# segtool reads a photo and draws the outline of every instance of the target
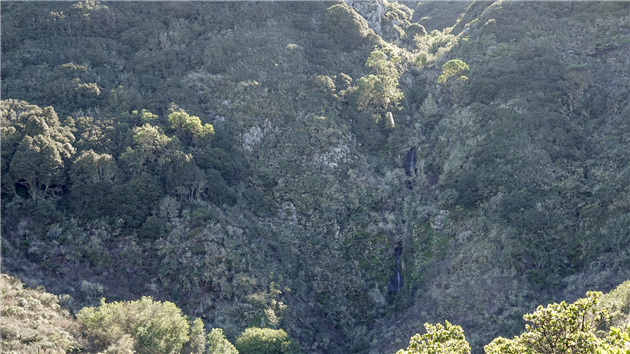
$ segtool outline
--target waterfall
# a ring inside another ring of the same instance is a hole
[[[395,274],[391,277],[388,286],[388,293],[395,293],[401,290],[404,285],[404,281],[401,273],[400,272],[400,256],[402,252],[402,248],[399,243],[396,249],[396,260],[397,266]]]

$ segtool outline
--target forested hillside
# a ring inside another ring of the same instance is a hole
[[[63,297],[62,305],[76,316],[105,298],[107,303],[143,299],[177,305],[191,322],[173,346],[193,353],[193,318],[198,318],[217,337],[235,344],[250,327],[284,330],[292,349],[308,353],[395,353],[424,325],[447,321],[462,326],[474,354],[498,336],[511,337],[524,331],[523,314],[533,312],[539,304],[581,298],[587,290],[609,291],[630,277],[630,2],[529,2],[525,1],[379,2],[2,2],[2,122],[2,272]],[[83,343],[77,350],[101,350]]]

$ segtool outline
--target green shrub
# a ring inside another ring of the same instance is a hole
[[[157,178],[147,174],[143,174],[135,178],[125,185],[115,185],[112,189],[112,193],[108,199],[108,212],[112,215],[122,218],[128,227],[139,227],[143,224],[150,213],[157,205],[162,196],[162,191],[161,184]]]
[[[327,93],[331,93],[331,94],[335,92],[335,85],[333,81],[329,76],[324,75],[320,75],[315,78],[315,84],[318,89],[322,91]]]
[[[209,169],[205,171],[207,178],[207,183],[208,187],[207,192],[209,201],[217,205],[221,205],[226,204],[229,206],[233,206],[237,202],[238,196],[236,192],[231,188],[227,184],[221,175],[217,170],[213,169]]]
[[[325,31],[332,36],[336,43],[342,48],[349,50],[355,49],[360,46],[367,43],[369,27],[365,20],[349,6],[344,3],[331,6],[327,12],[324,27]]]
[[[79,322],[83,325],[85,334],[96,350],[111,350],[121,345],[120,340],[129,335],[133,341],[133,349],[140,354],[180,353],[182,347],[189,339],[189,323],[175,304],[168,302],[153,301],[151,297],[143,297],[142,300],[107,303],[102,299],[99,307],[85,307],[77,315]]]
[[[0,274],[0,298],[2,305],[0,326],[2,353],[72,353],[80,351],[81,346],[77,341],[78,327],[70,314],[61,307],[56,296],[47,292],[41,286],[35,289],[26,287],[18,278],[11,277],[6,274]]]
[[[422,25],[414,23],[405,29],[407,36],[407,42],[417,43],[415,47],[419,47],[419,43],[427,36],[427,33],[425,29]]]
[[[598,5],[597,9],[597,13],[600,14],[618,17],[623,17],[628,15],[629,8],[629,4],[627,2],[619,1],[610,1],[608,2],[603,2]]]
[[[229,181],[234,180],[238,178],[239,170],[238,165],[232,156],[230,155],[223,149],[215,147],[206,150],[196,158],[198,166],[204,169],[213,169],[218,171],[225,180]]]
[[[184,345],[183,349],[181,353],[184,354],[202,354],[206,352],[206,344],[207,344],[204,327],[204,323],[200,318],[196,318],[195,320],[191,322],[190,331],[190,341]]]
[[[603,341],[596,336],[594,329],[602,322],[608,319],[607,311],[599,311],[596,307],[603,293],[589,292],[586,298],[580,299],[572,304],[567,304],[563,301],[559,304],[551,304],[544,308],[540,305],[534,313],[524,315],[525,320],[532,323],[532,325],[526,325],[526,332],[512,340],[501,337],[497,338],[484,348],[488,354],[534,353],[546,354],[583,353],[594,353],[595,349],[603,345]]]
[[[348,75],[343,73],[339,73],[336,78],[336,82],[335,83],[338,90],[347,90],[352,84],[352,78]]]
[[[141,228],[138,232],[138,236],[142,239],[151,240],[155,240],[159,238],[165,234],[167,224],[165,220],[161,218],[154,216],[149,216],[144,223]]]
[[[214,127],[209,124],[202,124],[201,120],[197,116],[192,116],[183,110],[178,108],[173,108],[174,111],[168,115],[168,120],[171,126],[176,132],[181,141],[189,147],[203,148],[209,144],[209,140],[214,134]]]
[[[451,34],[440,32],[437,30],[433,30],[428,34],[427,39],[427,44],[430,54],[437,54],[439,50],[443,48],[447,49],[454,45],[456,41],[455,37]]]
[[[236,340],[236,347],[240,354],[294,354],[301,353],[301,349],[297,343],[291,339],[283,329],[277,330],[266,328],[247,328]]]
[[[77,158],[71,168],[69,174],[71,184],[70,189],[72,197],[72,203],[77,211],[86,218],[96,218],[103,215],[106,204],[107,197],[110,193],[112,185],[122,174],[118,168],[114,159],[110,154],[97,154],[91,149],[81,153]]]
[[[213,328],[207,337],[208,344],[209,346],[207,354],[239,354],[233,344],[228,341],[225,337],[221,328]]]
[[[254,214],[259,215],[263,215],[266,213],[273,212],[274,208],[274,204],[272,200],[264,195],[259,189],[254,187],[251,187],[244,190],[242,194],[243,201],[245,202],[247,206]]]
[[[626,281],[620,285],[609,293],[604,295],[598,305],[598,309],[606,309],[611,316],[611,320],[610,325],[615,326],[622,326],[628,324],[630,321],[630,281]]]
[[[442,75],[438,79],[438,83],[448,87],[457,103],[461,102],[462,83],[469,79],[465,75],[469,70],[468,65],[464,62],[460,60],[450,60],[443,65],[442,70]]]
[[[453,325],[446,321],[444,326],[438,324],[435,326],[428,323],[423,324],[427,332],[425,335],[416,334],[411,338],[409,346],[407,350],[399,350],[396,354],[427,354],[438,353],[461,354],[470,354],[470,346],[466,340],[461,326]]]
[[[76,139],[68,127],[62,127],[55,110],[51,107],[41,108],[29,105],[24,101],[11,100],[3,101],[2,132],[2,152],[3,184],[11,189],[18,184],[25,186],[33,200],[44,198],[55,193],[55,187],[59,187],[65,184],[64,171],[68,159],[76,152],[72,144]]]

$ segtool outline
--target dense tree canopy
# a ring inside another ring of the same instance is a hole
[[[522,314],[532,312],[539,303],[575,299],[589,290],[609,290],[630,276],[630,153],[627,35],[629,2],[616,2],[383,2],[34,2],[3,1],[2,6],[1,153],[2,272],[18,276],[34,290],[40,285],[64,298],[58,302],[73,313],[103,297],[120,302],[147,296],[176,303],[190,318],[198,318],[233,342],[249,327],[281,328],[309,353],[393,353],[424,323],[442,323],[432,333],[451,333],[464,348],[455,325],[445,327],[444,320],[460,325],[474,354],[497,337],[513,338],[523,332]],[[191,322],[190,340],[180,348],[183,353],[198,351],[207,335]],[[132,332],[98,351],[130,351],[137,344]],[[387,288],[392,273],[404,280],[393,294]],[[40,306],[29,300],[14,311]],[[413,170],[404,156],[415,150]],[[11,336],[12,347],[28,342]],[[628,317],[621,307],[614,318]]]

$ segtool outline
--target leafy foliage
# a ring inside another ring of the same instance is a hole
[[[386,54],[379,51],[373,51],[365,64],[373,69],[377,75],[368,75],[359,79],[357,86],[357,104],[359,110],[364,110],[370,108],[379,113],[395,108],[398,102],[403,97],[402,93],[398,88],[397,82],[399,77],[395,64],[398,58],[392,58],[392,62],[388,61]]]
[[[46,292],[41,287],[37,289],[25,287],[20,280],[3,273],[0,277],[1,287],[2,312],[1,333],[1,344],[4,352],[34,352],[39,351],[64,352],[76,352],[84,348],[77,340],[79,330],[68,311],[62,308],[58,299],[55,295]]]
[[[168,115],[168,120],[172,128],[176,131],[178,136],[183,142],[189,146],[193,146],[197,148],[202,148],[208,145],[208,140],[214,133],[214,129],[212,125],[208,124],[203,125],[198,117],[189,115],[184,111],[180,109],[173,112]]]
[[[367,22],[349,6],[344,3],[331,6],[327,11],[324,27],[327,32],[332,35],[332,37],[341,48],[354,49],[363,44],[367,44],[369,29]]]
[[[627,353],[630,338],[627,326],[622,329],[612,327],[605,339],[595,334],[598,326],[610,320],[607,310],[599,310],[597,306],[603,293],[595,292],[588,292],[587,297],[570,304],[563,302],[559,304],[551,304],[544,308],[540,305],[534,313],[523,315],[524,319],[533,325],[526,324],[526,332],[511,340],[501,337],[495,339],[485,347],[485,352],[489,354],[513,354],[520,353],[543,354],[566,353]],[[455,326],[446,321],[446,326],[425,324],[426,334],[421,336],[417,334],[412,337],[408,349],[397,351],[401,353],[470,353],[470,348],[464,336],[463,329],[459,326]],[[621,285],[616,291],[626,293]]]
[[[133,350],[139,353],[179,353],[184,343],[189,342],[189,324],[177,306],[170,302],[155,302],[149,297],[144,297],[139,301],[105,303],[103,298],[99,307],[92,307],[84,308],[77,314],[77,318],[84,327],[84,331],[97,350],[114,351],[113,347],[126,346],[133,340]]]
[[[592,353],[600,343],[599,338],[595,335],[594,330],[599,324],[608,320],[608,314],[604,311],[597,311],[596,306],[602,293],[588,292],[586,298],[581,299],[572,304],[567,304],[563,301],[559,304],[551,304],[544,309],[541,305],[534,313],[523,316],[525,320],[533,323],[526,325],[526,332],[512,340],[506,340],[499,337],[485,348],[488,353],[497,353],[528,352],[544,354],[567,353]]]
[[[586,87],[590,82],[592,78],[592,74],[588,65],[572,65],[565,68],[564,76],[567,81],[568,100],[570,111],[576,110],[582,98],[583,93]]]
[[[400,109],[399,102],[404,95],[398,86],[398,80],[400,76],[396,67],[399,58],[393,56],[390,61],[385,53],[375,50],[370,55],[366,62],[366,66],[372,68],[376,75],[370,74],[360,78],[357,82],[356,90],[354,92],[357,108],[360,112],[353,127],[357,136],[371,151],[382,146],[383,141],[381,137],[387,131],[395,128],[394,116],[390,111]]]
[[[444,327],[441,324],[433,325],[426,323],[424,326],[427,333],[421,336],[418,333],[411,338],[409,346],[406,350],[399,350],[396,354],[434,354],[441,353],[470,354],[470,347],[464,336],[463,329],[459,326],[453,325],[446,320]]]
[[[301,353],[299,346],[282,329],[278,330],[267,328],[248,328],[235,340],[235,345],[239,353],[244,354],[253,354],[257,353],[264,354],[294,354]]]
[[[419,323],[449,320],[462,324],[475,354],[494,337],[519,334],[523,313],[532,311],[541,299],[573,299],[588,289],[605,290],[628,278],[630,207],[628,96],[627,3],[500,2],[345,5],[321,2],[62,3],[2,2],[2,29],[2,107],[2,266],[26,280],[75,297],[78,308],[103,295],[115,300],[134,299],[147,294],[176,302],[183,310],[234,338],[246,328],[271,319],[313,352],[394,352],[396,343]],[[471,69],[455,108],[451,91],[435,85],[444,63],[458,59]],[[387,280],[395,268],[395,246],[401,244],[400,271],[406,286],[394,295],[386,294]],[[404,172],[404,154],[416,146],[418,172],[411,177]],[[128,335],[110,350],[130,351],[134,340]],[[387,11],[374,17],[366,8]],[[103,286],[82,288],[83,281]]]
[[[213,328],[208,335],[208,339],[207,337],[209,347],[208,352],[210,354],[236,354],[240,353],[236,349],[225,337],[221,328]]]
[[[33,200],[41,199],[51,194],[51,186],[63,184],[65,163],[76,152],[72,144],[75,139],[69,128],[61,125],[56,113],[51,106],[44,109],[34,106],[29,106],[25,102],[13,101],[3,101],[3,140],[9,140],[2,145],[9,151],[3,154],[3,171],[5,188],[10,188],[15,192],[15,185],[20,184],[25,186]]]
[[[460,60],[450,60],[443,65],[442,70],[442,74],[438,79],[438,83],[448,86],[456,102],[459,103],[461,100],[461,96],[462,90],[461,83],[465,82],[469,78],[463,74],[469,71],[468,65],[464,62]]]

